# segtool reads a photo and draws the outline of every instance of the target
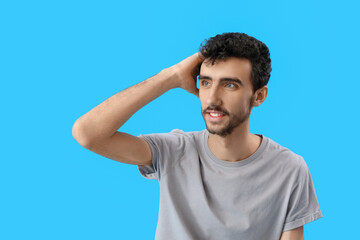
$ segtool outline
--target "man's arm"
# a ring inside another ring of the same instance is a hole
[[[303,226],[299,227],[298,228],[283,232],[280,238],[280,240],[304,240],[304,237]]]
[[[111,159],[125,163],[139,165],[147,165],[151,164],[151,152],[150,148],[145,140],[129,134],[117,131],[132,115],[144,106],[164,93],[171,89],[179,87],[197,96],[198,96],[198,90],[196,86],[196,80],[200,70],[200,66],[203,60],[199,53],[195,53],[177,64],[163,70],[148,79],[122,91],[114,95],[100,104],[78,119],[74,124],[72,131],[73,137],[84,147],[92,151]]]

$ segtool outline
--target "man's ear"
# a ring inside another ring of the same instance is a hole
[[[267,96],[268,92],[268,88],[266,85],[256,91],[254,95],[254,99],[253,104],[254,107],[260,106],[265,100]]]

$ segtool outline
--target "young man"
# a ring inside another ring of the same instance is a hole
[[[158,180],[160,187],[160,205],[156,239],[228,239],[267,240],[303,239],[303,225],[322,217],[309,169],[303,158],[263,135],[249,133],[249,119],[252,107],[261,105],[265,101],[268,91],[267,83],[270,77],[271,63],[269,51],[266,45],[260,41],[243,33],[224,33],[209,39],[200,47],[200,51],[138,84],[122,91],[109,98],[76,121],[73,128],[73,136],[84,147],[103,156],[125,163],[138,165],[139,171],[145,178]],[[206,124],[206,129],[198,132],[186,132],[176,129],[169,133],[141,135],[140,137],[117,131],[135,112],[170,89],[179,87],[199,97],[201,102],[202,114]],[[200,83],[198,90],[196,84],[198,74]]]

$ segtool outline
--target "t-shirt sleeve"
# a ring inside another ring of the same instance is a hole
[[[323,217],[322,212],[320,211],[318,202],[314,186],[310,172],[308,167],[303,158],[301,156],[301,163],[299,168],[297,181],[295,184],[292,192],[290,198],[287,211],[287,214],[284,226],[283,231],[286,231],[300,227],[307,223],[311,222]]]
[[[175,129],[169,133],[165,133],[149,134],[144,135],[140,134],[139,137],[143,137],[149,145],[152,153],[152,165],[138,165],[138,170],[142,176],[148,179],[153,179],[160,180],[161,176],[166,174],[169,170],[181,156],[184,151],[184,142],[182,138],[185,133],[181,130]]]

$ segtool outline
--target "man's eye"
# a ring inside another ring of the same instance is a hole
[[[235,88],[236,87],[235,84],[231,83],[226,84],[226,86],[230,88]]]
[[[209,82],[205,81],[203,81],[202,84],[204,86],[208,86],[209,84]]]

